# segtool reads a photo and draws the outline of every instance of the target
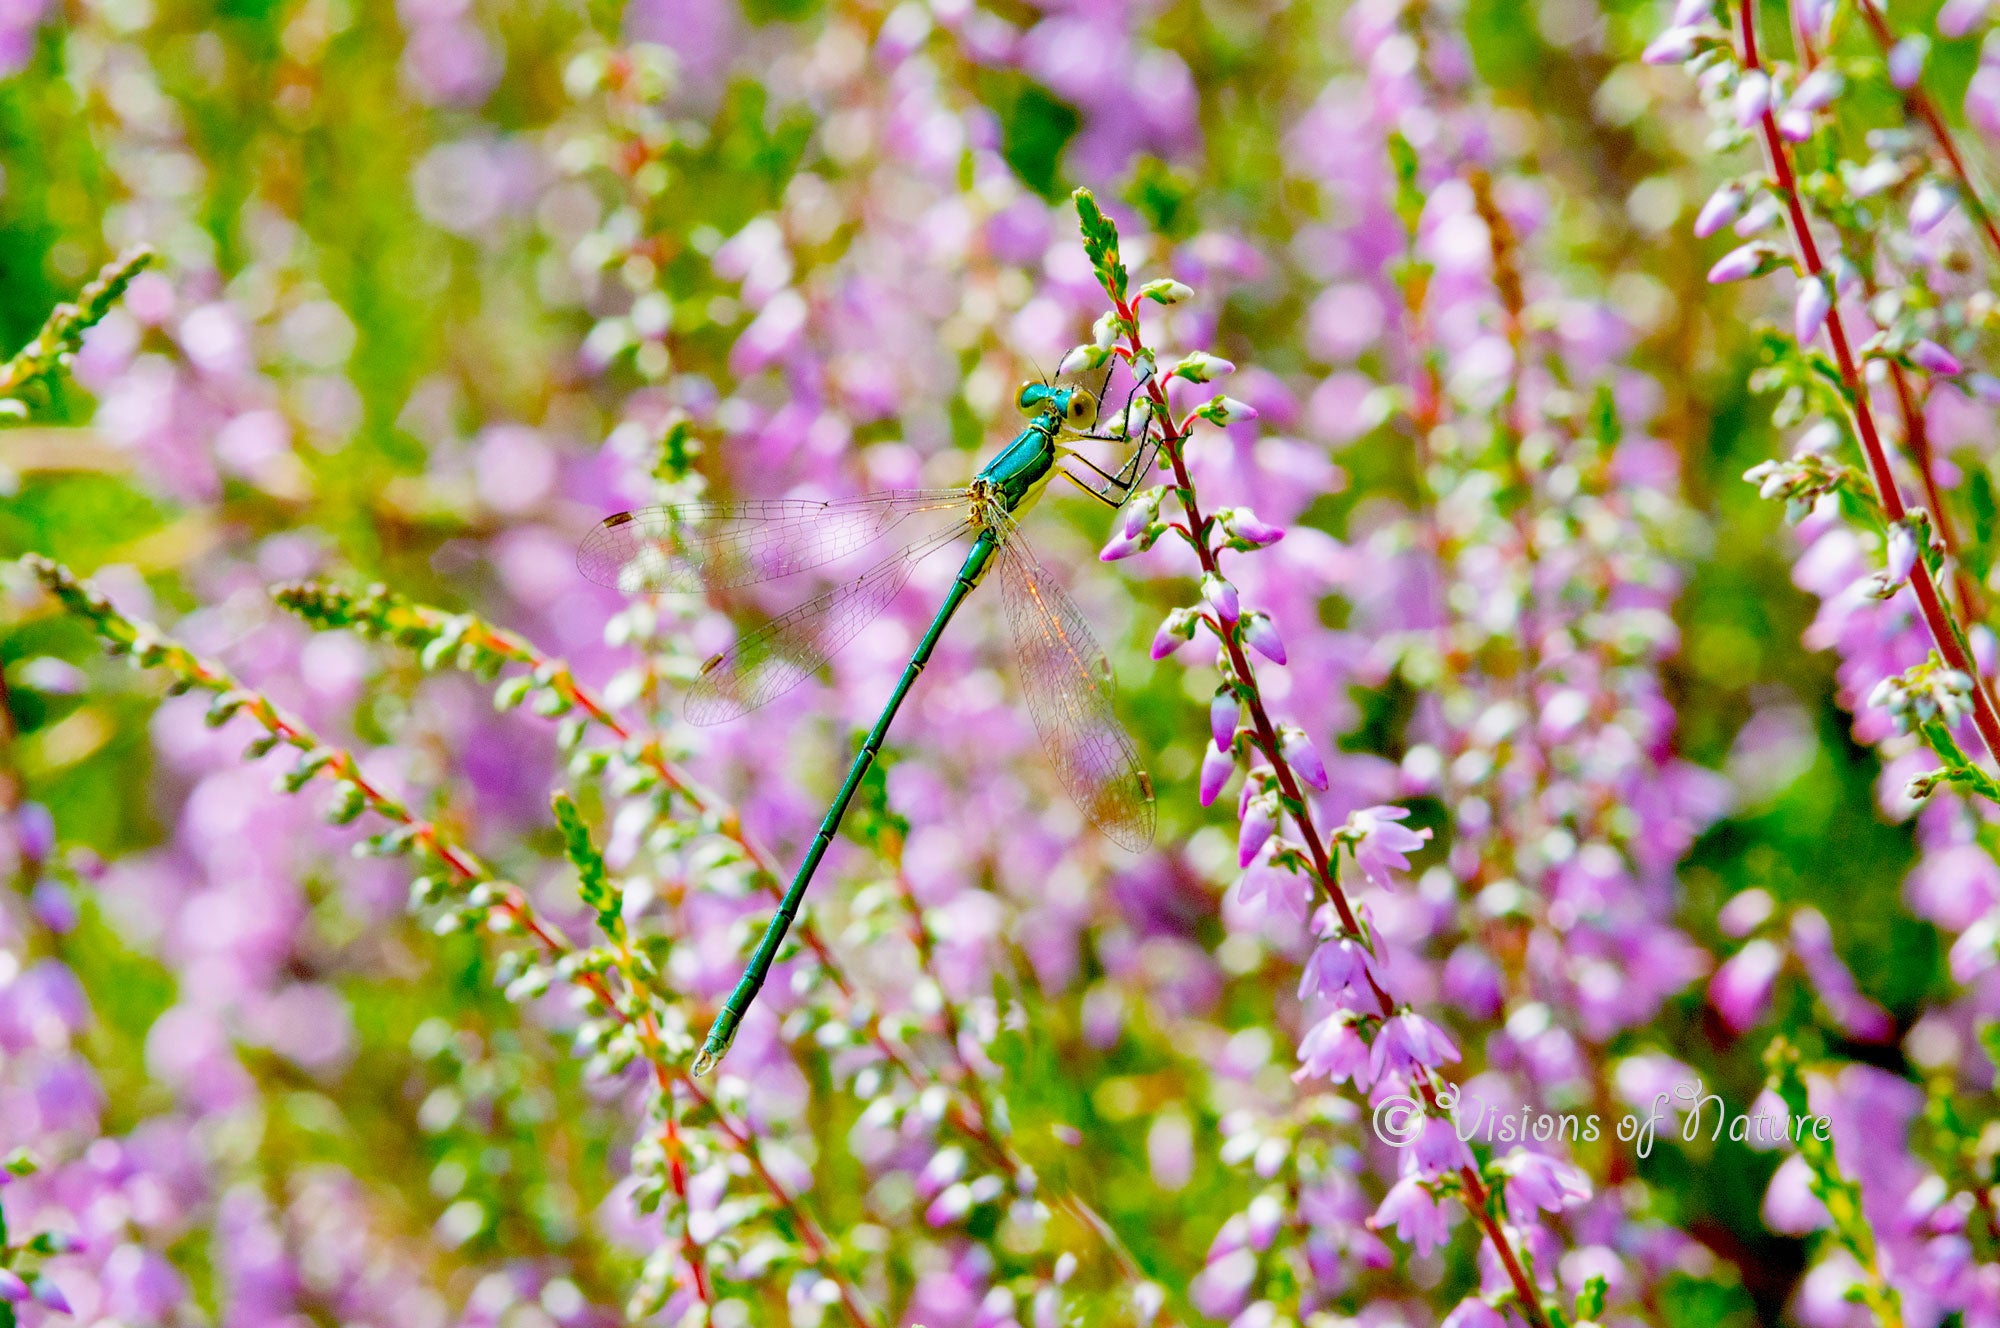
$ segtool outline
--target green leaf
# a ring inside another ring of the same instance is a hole
[[[622,942],[625,937],[622,893],[611,879],[601,855],[592,841],[588,827],[579,808],[566,792],[558,790],[551,798],[551,805],[564,839],[566,854],[579,877],[579,893],[583,903],[594,912],[603,931],[613,939]]]
[[[1114,300],[1123,305],[1127,293],[1128,275],[1120,257],[1117,227],[1102,211],[1088,189],[1078,188],[1072,196],[1078,213],[1080,232],[1086,253],[1101,284]]]

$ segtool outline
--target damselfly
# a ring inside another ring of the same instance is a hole
[[[693,1068],[703,1074],[722,1057],[766,977],[816,870],[897,713],[956,610],[997,564],[1026,702],[1057,774],[1084,814],[1122,848],[1141,852],[1153,839],[1153,787],[1114,711],[1111,666],[1078,607],[1035,560],[1016,522],[1059,474],[1115,509],[1123,504],[1148,468],[1157,444],[1142,426],[1139,445],[1117,474],[1101,470],[1066,444],[1081,438],[1125,438],[1131,431],[1093,435],[1099,398],[1084,385],[1030,382],[1017,398],[1031,422],[962,489],[888,491],[834,500],[781,499],[698,503],[620,513],[604,520],[581,545],[579,567],[591,580],[632,594],[735,588],[791,575],[853,554],[904,524],[942,525],[904,544],[861,575],[770,621],[706,663],[686,700],[685,713],[696,725],[724,722],[762,706],[812,676],[894,600],[923,558],[962,537],[973,538],[964,562],[852,764],[742,977],[715,1020]],[[1064,464],[1071,460],[1088,469],[1088,478]]]

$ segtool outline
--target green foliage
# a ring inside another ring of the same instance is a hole
[[[0,369],[0,416],[25,417],[29,410],[21,396],[29,387],[43,383],[63,367],[80,347],[85,333],[104,319],[137,274],[154,261],[152,250],[137,246],[107,266],[79,294],[75,302],[56,305],[38,334]]]
[[[567,793],[559,791],[552,796],[551,805],[564,841],[565,852],[579,879],[579,895],[585,906],[593,911],[602,930],[616,944],[623,945],[626,941],[622,894],[610,878],[601,855],[592,841],[589,828],[575,802]]]

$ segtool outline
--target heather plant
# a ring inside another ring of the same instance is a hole
[[[0,1291],[5,1324],[925,1325],[929,1328],[1985,1324],[2000,1318],[1994,1114],[2000,948],[1992,359],[2000,70],[1985,3],[1339,0],[1284,6],[789,2],[196,6],[27,6],[0,24],[0,354]],[[972,595],[910,692],[728,1057],[698,1074],[695,1055],[958,564],[941,552],[808,683],[730,725],[689,723],[683,698],[738,635],[867,564],[701,594],[619,594],[577,571],[578,541],[611,511],[959,486],[1020,426],[1018,383],[1105,380],[1098,425],[1067,465],[1142,468],[1110,505],[1053,484],[1021,530],[1106,650],[1159,826],[1142,854],[1094,831],[1045,761],[996,595]]]

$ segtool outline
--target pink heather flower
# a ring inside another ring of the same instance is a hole
[[[1710,982],[1709,999],[1730,1029],[1740,1035],[1763,1016],[1784,961],[1784,953],[1769,940],[1757,939],[1747,944],[1719,968]]]
[[[1775,903],[1768,891],[1754,887],[1743,891],[1730,899],[1717,914],[1718,927],[1726,935],[1739,939],[1744,938],[1770,918],[1775,909]]]
[[[1782,1235],[1805,1235],[1830,1225],[1829,1214],[1812,1190],[1813,1175],[1810,1166],[1801,1155],[1795,1153],[1784,1160],[1772,1176],[1762,1206],[1762,1218],[1768,1229]]]
[[[1809,36],[1824,36],[1832,17],[1835,0],[1794,0],[1794,7],[1801,27]]]
[[[1554,1213],[1582,1204],[1590,1198],[1591,1188],[1588,1178],[1579,1170],[1553,1157],[1516,1147],[1500,1165],[1507,1174],[1506,1195],[1509,1210],[1517,1222],[1531,1221],[1536,1209]]]
[[[1825,323],[1831,308],[1831,296],[1824,280],[1819,277],[1806,277],[1799,285],[1795,309],[1795,336],[1802,347],[1810,344],[1818,335]]]
[[[27,1300],[31,1296],[31,1291],[27,1283],[15,1273],[6,1269],[0,1269],[0,1300],[17,1303]]]
[[[1899,586],[1907,582],[1916,565],[1919,549],[1913,530],[1908,522],[1896,522],[1890,528],[1887,541],[1885,579],[1889,586]]]
[[[1223,623],[1233,625],[1241,616],[1239,595],[1233,584],[1225,579],[1208,573],[1203,579],[1202,588],[1203,597],[1214,610]]]
[[[931,1227],[938,1228],[950,1225],[962,1219],[973,1208],[973,1198],[970,1186],[963,1183],[956,1183],[946,1188],[926,1209],[925,1220]]]
[[[1287,661],[1286,651],[1282,640],[1268,615],[1254,611],[1242,620],[1242,632],[1244,640],[1273,663],[1284,665]]]
[[[1695,28],[1688,26],[1676,26],[1670,28],[1652,41],[1642,52],[1642,60],[1649,65],[1662,66],[1684,63],[1695,53],[1699,35]]]
[[[1405,1011],[1384,1021],[1370,1048],[1370,1073],[1377,1082],[1391,1074],[1409,1079],[1418,1066],[1435,1068],[1446,1062],[1459,1060],[1459,1050],[1446,1034],[1414,1011]]]
[[[946,1147],[934,1154],[917,1176],[914,1186],[919,1198],[930,1199],[961,1179],[966,1168],[967,1158],[963,1150],[953,1147]]]
[[[1795,912],[1790,926],[1793,947],[1816,992],[1836,1023],[1849,1037],[1862,1042],[1880,1042],[1894,1035],[1894,1022],[1887,1012],[1860,992],[1851,973],[1835,949],[1831,928],[1821,912],[1808,906]]]
[[[37,1277],[31,1286],[34,1299],[55,1313],[66,1315],[72,1314],[73,1310],[64,1293],[54,1282],[45,1277]]]
[[[1971,923],[1949,950],[1949,970],[1954,980],[1962,984],[1967,984],[2000,961],[2000,914],[1989,913]]]
[[[1190,1302],[1203,1314],[1214,1321],[1234,1319],[1248,1301],[1250,1291],[1259,1271],[1257,1255],[1246,1248],[1237,1247],[1232,1249],[1212,1250],[1203,1270],[1193,1279],[1188,1288]]]
[[[1509,1328],[1508,1321],[1482,1299],[1475,1296],[1463,1299],[1440,1324],[1440,1328]]]
[[[2000,64],[1983,63],[1968,85],[1964,103],[1967,120],[1988,136],[2000,136]]]
[[[1288,726],[1281,730],[1280,743],[1281,754],[1305,782],[1317,790],[1325,791],[1331,786],[1326,769],[1309,738],[1300,728]]]
[[[1733,99],[1733,111],[1738,124],[1746,129],[1753,126],[1771,106],[1771,83],[1769,77],[1760,70],[1746,71],[1739,80]]]
[[[1135,501],[1126,506],[1121,524],[1121,531],[1124,537],[1136,541],[1157,515],[1157,503]]]
[[[1445,1211],[1430,1193],[1421,1177],[1409,1174],[1400,1180],[1385,1196],[1369,1224],[1377,1230],[1393,1225],[1399,1238],[1413,1245],[1420,1255],[1426,1255],[1449,1237]]]
[[[1713,0],[1678,0],[1673,13],[1672,24],[1676,26],[1691,26],[1711,17],[1713,10]]]
[[[1983,20],[1992,0],[1947,0],[1936,16],[1936,26],[1941,35],[1952,38],[1963,37]]]
[[[1310,1078],[1324,1078],[1337,1085],[1353,1077],[1357,1089],[1365,1090],[1371,1081],[1368,1073],[1369,1047],[1356,1029],[1350,1012],[1341,1010],[1316,1024],[1306,1034],[1299,1046],[1300,1068],[1292,1075],[1295,1082]]]
[[[1812,139],[1814,123],[1811,112],[1789,106],[1778,114],[1776,122],[1780,136],[1787,142],[1802,143]]]
[[[1234,757],[1229,751],[1211,746],[1206,749],[1199,776],[1200,803],[1204,806],[1211,805],[1229,779],[1235,767]]]
[[[1233,686],[1224,686],[1216,692],[1211,702],[1210,713],[1211,732],[1214,745],[1217,749],[1227,749],[1231,746],[1241,718],[1241,701]]]
[[[1410,815],[1408,809],[1395,806],[1375,806],[1351,813],[1346,827],[1356,834],[1352,847],[1355,862],[1369,879],[1381,888],[1392,888],[1391,871],[1407,872],[1410,865],[1406,854],[1419,849],[1432,836],[1429,828],[1413,831],[1399,824]]]
[[[1955,375],[1963,371],[1960,362],[1942,346],[1928,339],[1920,339],[1910,347],[1908,354],[1912,363],[1927,373],[1943,376]]]
[[[1455,1172],[1474,1163],[1472,1155],[1464,1142],[1460,1140],[1454,1123],[1443,1115],[1429,1115],[1411,1147],[1418,1169],[1426,1177],[1436,1177]]]
[[[1724,284],[1749,277],[1757,272],[1769,250],[1763,242],[1753,241],[1728,252],[1711,267],[1706,279],[1711,284]]]
[[[1104,546],[1099,555],[1100,561],[1107,562],[1115,562],[1134,555],[1143,550],[1139,539],[1122,532],[1115,536]]]
[[[1839,96],[1844,86],[1841,75],[1829,65],[1822,65],[1803,79],[1788,101],[1790,109],[1808,112],[1816,112],[1825,109]]]
[[[1191,639],[1191,629],[1192,616],[1187,609],[1176,609],[1166,617],[1157,631],[1151,646],[1151,658],[1157,662],[1172,654]]]
[[[1921,77],[1929,45],[1928,41],[1921,36],[1911,35],[1896,43],[1887,56],[1887,65],[1891,83],[1899,90],[1907,91],[1915,87]]]
[[[1918,190],[1910,209],[1909,218],[1912,231],[1919,235],[1927,234],[1949,215],[1956,202],[1953,192],[1934,181],[1926,181]]]
[[[1309,922],[1314,897],[1312,883],[1296,872],[1266,864],[1250,866],[1238,880],[1237,897],[1242,904],[1256,907],[1268,914],[1286,919],[1303,929]]]
[[[1732,182],[1719,187],[1710,197],[1700,211],[1694,224],[1694,234],[1699,238],[1708,238],[1734,221],[1741,212],[1747,197],[1746,193],[1740,185]]]
[[[1263,521],[1248,509],[1238,509],[1227,522],[1227,529],[1231,535],[1256,548],[1266,547],[1283,539],[1285,532],[1280,528]]]
[[[1240,867],[1247,867],[1270,839],[1275,829],[1275,819],[1269,798],[1260,797],[1252,800],[1243,818],[1240,831],[1238,856]]]
[[[1368,949],[1351,936],[1343,936],[1317,946],[1303,968],[1299,990],[1301,1001],[1316,996],[1337,1001],[1347,992],[1361,993],[1369,989],[1372,961]]]
[[[1258,418],[1258,411],[1252,406],[1235,398],[1224,395],[1216,397],[1203,411],[1216,423],[1222,425],[1251,422]]]
[[[40,863],[52,853],[56,844],[56,830],[53,818],[47,806],[38,802],[31,801],[23,803],[15,814],[15,832],[18,852],[31,863]]]

